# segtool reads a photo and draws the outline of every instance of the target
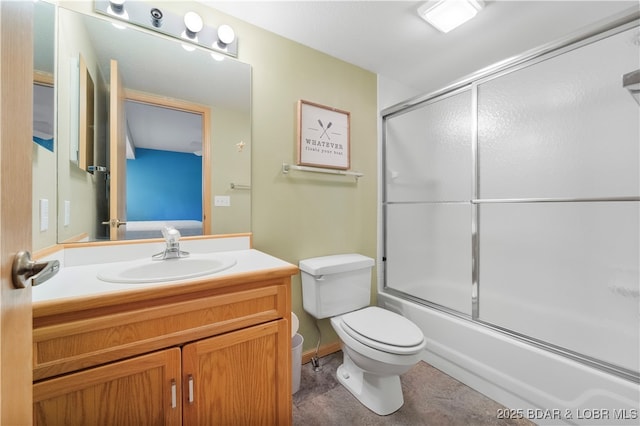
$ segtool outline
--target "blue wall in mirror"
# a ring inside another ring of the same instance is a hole
[[[173,220],[202,220],[202,158],[191,153],[174,152],[136,148],[136,159],[127,159],[127,220],[134,221]]]

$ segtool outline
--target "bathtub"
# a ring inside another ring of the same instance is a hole
[[[380,290],[378,294],[378,305],[407,317],[421,328],[427,341],[427,346],[423,354],[423,360],[456,379],[507,407],[495,413],[498,419],[526,418],[539,425],[636,425],[640,424],[640,385],[539,347],[485,326],[445,312],[407,300]]]

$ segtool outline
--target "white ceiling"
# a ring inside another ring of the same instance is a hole
[[[419,94],[431,92],[485,67],[566,36],[584,27],[633,7],[640,8],[638,0],[626,1],[507,1],[503,0],[485,1],[486,7],[473,20],[446,34],[437,31],[418,16],[415,10],[426,1],[225,1],[200,0],[205,4],[244,21],[366,69],[407,87]],[[242,34],[238,34],[240,50],[242,48]]]
[[[198,114],[131,101],[126,101],[126,109],[127,125],[130,139],[136,148],[140,148],[169,151],[200,154],[202,150],[202,116]]]

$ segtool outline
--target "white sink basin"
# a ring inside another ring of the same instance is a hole
[[[236,264],[236,260],[231,258],[223,257],[187,257],[162,260],[144,260],[122,263],[116,266],[112,265],[98,272],[97,276],[99,280],[116,283],[147,283],[172,281],[188,279],[216,273],[232,267]]]

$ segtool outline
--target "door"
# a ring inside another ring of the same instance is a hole
[[[176,426],[181,425],[180,348],[173,348],[59,377],[42,381],[33,385],[33,425],[112,425],[131,426],[172,425]]]
[[[32,142],[33,40],[32,28],[33,22],[33,2],[0,2],[0,133],[0,353],[0,425],[30,424],[32,419],[31,369],[32,365],[32,335],[31,288],[15,289],[11,279],[12,258],[18,251],[31,249],[32,239],[32,210],[31,203],[32,185],[31,164]]]
[[[290,331],[286,320],[279,320],[203,340],[187,345],[183,349],[183,413],[184,425],[262,425],[266,426],[291,424],[291,400],[290,351],[287,335]]]
[[[110,215],[109,219],[110,235],[110,240],[125,240],[126,214],[126,132],[124,87],[116,60],[111,60],[110,69],[109,136],[109,208]]]

